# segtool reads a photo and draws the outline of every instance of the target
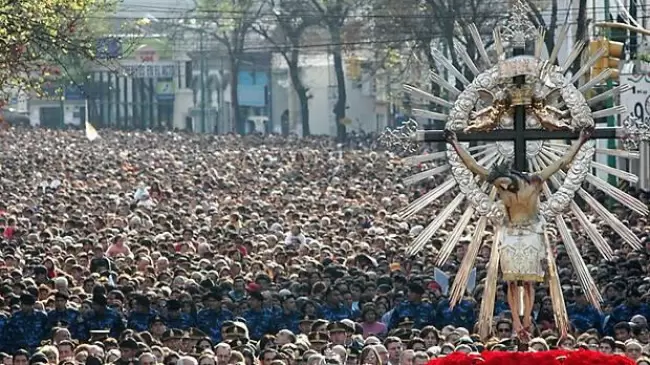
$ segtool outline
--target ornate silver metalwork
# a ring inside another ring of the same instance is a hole
[[[522,59],[509,59],[500,61],[497,65],[479,75],[474,80],[459,96],[449,113],[446,128],[456,131],[462,131],[470,121],[469,116],[480,99],[478,89],[486,89],[494,93],[502,89],[508,80],[502,76],[502,70],[520,69],[522,73],[529,73],[531,68],[530,62],[534,62],[538,77],[534,78],[533,88],[546,95],[553,89],[561,87],[563,99],[571,113],[570,125],[579,129],[593,127],[594,122],[591,116],[591,112],[584,97],[576,87],[566,83],[566,79],[558,67],[552,67],[540,60],[526,58],[526,67],[522,67]],[[549,220],[566,210],[582,183],[590,172],[589,167],[595,151],[594,142],[589,142],[584,144],[569,170],[562,186],[544,202],[540,205],[540,209],[545,218]],[[448,145],[447,154],[452,173],[462,192],[475,208],[478,214],[495,218],[503,217],[502,206],[491,201],[489,197],[477,184],[472,173],[462,162],[455,151]],[[512,158],[512,148],[508,148],[507,143],[498,143],[498,150],[501,158],[507,160]],[[528,157],[533,158],[542,150],[543,144],[531,142],[527,152]],[[511,128],[513,122],[505,116],[501,121],[501,128]],[[536,120],[527,120],[527,126],[534,126],[540,123]],[[509,78],[513,72],[507,72]]]
[[[513,6],[508,19],[502,27],[502,37],[504,41],[508,41],[512,47],[520,48],[524,48],[527,42],[535,39],[537,35],[537,27],[529,20],[528,15],[530,11],[529,7],[521,0],[516,0]]]
[[[623,140],[624,147],[628,150],[634,150],[638,149],[640,142],[646,141],[650,141],[650,124],[647,120],[645,121],[633,117],[629,117],[622,122],[625,133]]]
[[[411,118],[400,126],[394,129],[388,128],[379,136],[380,143],[386,147],[391,148],[396,148],[408,152],[414,152],[417,150],[417,146],[413,140],[413,136],[418,129],[418,125],[416,121]]]

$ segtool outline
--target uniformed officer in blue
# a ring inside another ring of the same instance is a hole
[[[175,299],[172,299],[166,302],[167,315],[164,319],[167,328],[180,329],[185,331],[192,327],[195,327],[195,322],[193,317],[189,314],[185,313],[181,311],[181,302]]]
[[[221,328],[224,322],[229,320],[233,320],[233,314],[229,311],[222,308],[221,303],[222,297],[220,293],[215,292],[211,292],[204,295],[202,299],[205,307],[197,315],[197,324],[199,329],[209,335],[214,343],[218,343],[222,341]]]
[[[111,337],[118,338],[125,328],[125,321],[121,314],[107,306],[107,299],[105,295],[101,294],[95,294],[92,299],[92,310],[87,317],[83,319],[84,335],[85,333],[84,339],[89,338],[90,331],[97,330],[109,330]]]
[[[263,303],[264,299],[262,294],[259,291],[249,293],[249,304],[250,308],[243,313],[243,317],[246,321],[250,338],[254,340],[258,340],[265,334],[270,332],[273,320],[273,314],[271,309],[267,308],[263,308]]]
[[[5,345],[11,354],[20,349],[24,349],[30,351],[34,351],[40,344],[43,338],[45,338],[48,330],[48,318],[45,312],[33,309],[36,300],[33,295],[27,293],[21,295],[20,299],[21,305],[20,311],[14,313],[5,328],[4,335],[3,334]]]
[[[281,298],[281,310],[276,313],[275,318],[273,322],[275,326],[274,331],[278,332],[283,329],[287,329],[291,331],[295,334],[300,334],[300,323],[302,318],[301,313],[297,311],[296,306],[296,301],[294,295],[287,295]]]
[[[149,298],[144,295],[137,295],[134,300],[134,307],[132,311],[128,317],[127,326],[130,329],[132,329],[138,332],[142,332],[147,331],[152,320],[156,315],[155,311],[151,310],[151,304]]]
[[[57,292],[54,296],[55,300],[54,309],[47,313],[48,319],[48,331],[55,327],[67,327],[70,332],[72,337],[78,340],[82,335],[79,331],[80,326],[79,325],[80,313],[75,309],[67,307],[67,303],[69,298],[67,293],[61,292]]]
[[[424,289],[419,283],[410,283],[408,286],[408,296],[407,300],[400,303],[394,309],[389,322],[388,327],[391,330],[397,328],[402,319],[409,318],[414,321],[414,328],[421,329],[425,326],[434,324],[435,320],[435,311],[433,307],[430,303],[425,303],[421,300],[424,293]]]

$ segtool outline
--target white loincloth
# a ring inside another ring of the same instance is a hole
[[[546,253],[544,234],[544,223],[543,219],[539,219],[528,225],[513,225],[506,227],[500,246],[500,265],[504,281],[528,281],[543,282],[545,274],[543,262],[546,258]]]

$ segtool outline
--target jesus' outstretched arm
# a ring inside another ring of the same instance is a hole
[[[448,143],[452,145],[454,149],[465,165],[471,172],[479,176],[483,180],[485,180],[489,174],[489,171],[478,163],[459,143],[455,133],[447,128],[444,133],[445,133],[445,137]]]
[[[585,129],[581,131],[579,139],[572,144],[563,156],[563,157],[557,160],[550,165],[545,168],[540,172],[536,174],[541,180],[546,181],[553,175],[560,170],[568,166],[574,159],[580,149],[585,142],[590,139],[594,129]]]

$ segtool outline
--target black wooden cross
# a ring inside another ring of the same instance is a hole
[[[514,159],[513,168],[518,171],[527,171],[526,142],[536,140],[558,140],[577,139],[580,133],[568,131],[551,131],[543,129],[526,129],[526,109],[525,105],[516,105],[514,112],[514,129],[498,129],[490,132],[468,133],[464,133],[460,132],[456,133],[458,140],[467,142],[472,141],[494,142],[497,141],[514,141]],[[416,142],[442,142],[447,141],[442,130],[423,130],[417,132],[415,138]],[[603,128],[596,128],[591,138],[600,139],[612,139],[621,138],[624,136],[622,128],[614,127],[605,127]],[[525,82],[525,76],[514,76],[514,84],[521,87]],[[513,48],[513,56],[524,55],[524,49],[520,48]]]

